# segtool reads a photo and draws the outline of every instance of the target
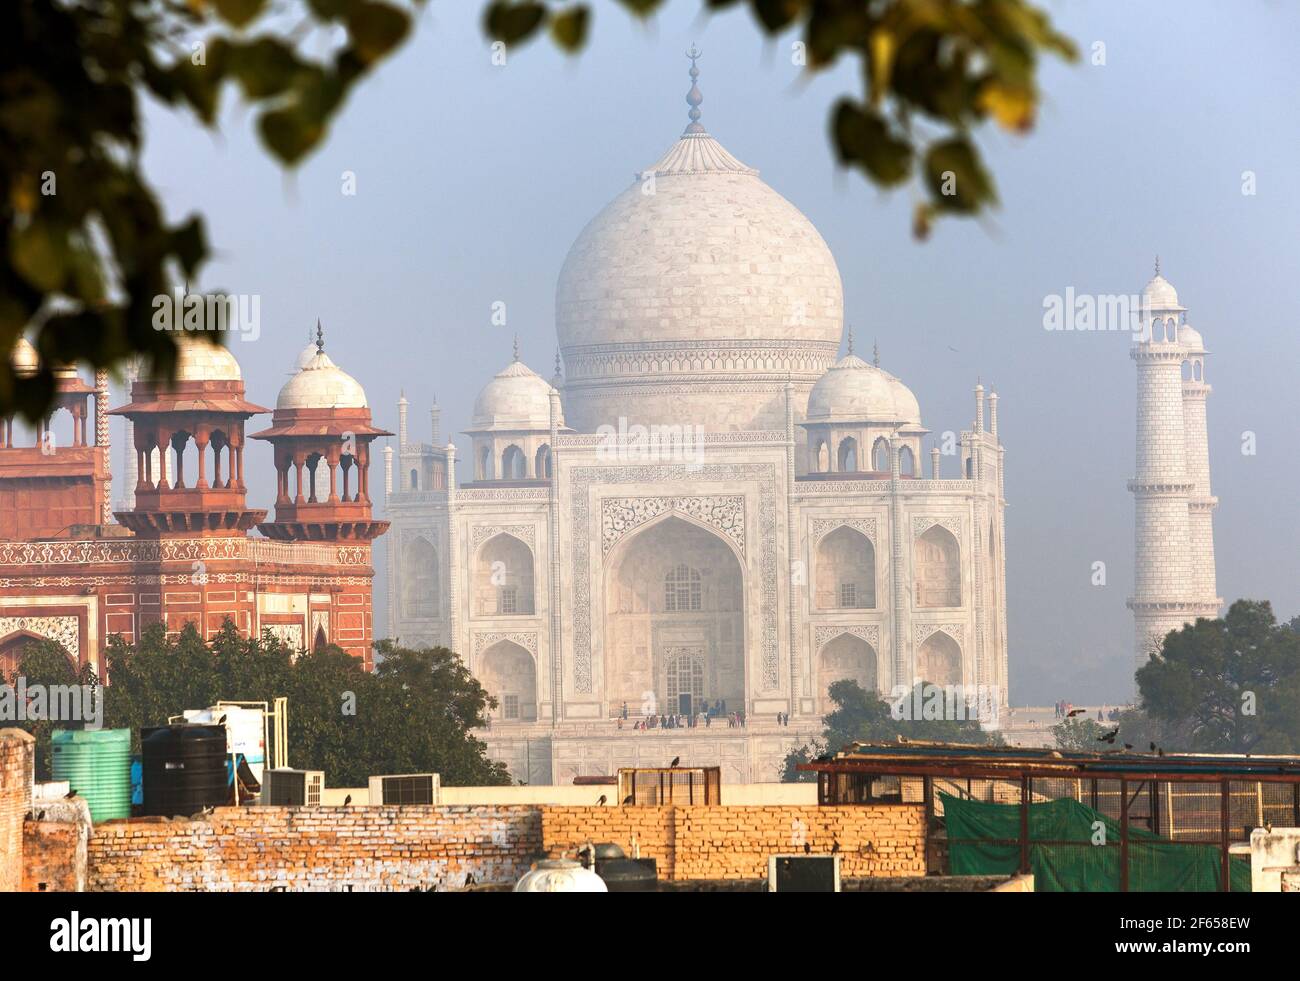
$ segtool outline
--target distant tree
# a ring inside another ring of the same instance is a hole
[[[82,729],[85,720],[53,718],[54,709],[49,698],[52,689],[70,686],[97,687],[98,681],[92,668],[88,664],[75,669],[66,649],[56,641],[43,639],[33,641],[26,645],[15,669],[6,679],[0,672],[0,683],[11,685],[15,701],[18,697],[20,677],[27,692],[34,692],[39,686],[46,693],[43,718],[34,718],[31,713],[40,708],[40,703],[29,701],[24,719],[0,720],[0,727],[16,727],[31,734],[36,740],[35,776],[38,781],[52,780],[52,733],[59,729]]]
[[[921,720],[898,718],[895,703],[863,689],[856,681],[842,680],[829,685],[828,695],[835,708],[823,718],[825,729],[821,738],[790,752],[785,759],[782,778],[783,782],[807,782],[815,780],[815,773],[797,770],[797,764],[808,762],[825,753],[836,753],[855,742],[892,743],[900,737],[913,740],[984,745],[1003,745],[1000,733],[984,731],[975,719],[947,719]],[[906,715],[917,701],[924,704],[927,691],[923,689],[908,696],[912,701],[902,704]]]
[[[1300,633],[1277,624],[1269,603],[1238,599],[1222,619],[1201,619],[1167,635],[1151,660],[1136,673],[1143,708],[1150,717],[1163,723],[1187,727],[1191,749],[1206,752],[1260,753],[1300,753]]]
[[[207,645],[189,623],[175,639],[168,639],[160,624],[147,629],[136,646],[113,637],[108,650],[107,725],[131,728],[137,749],[140,727],[162,724],[187,709],[205,708],[219,701],[287,701],[289,761],[297,768],[323,770],[330,786],[363,786],[370,774],[436,771],[447,785],[508,783],[504,765],[487,759],[484,744],[469,731],[485,724],[487,708],[495,704],[451,650],[409,650],[386,641],[376,645],[385,660],[373,674],[364,670],[359,660],[333,645],[295,654],[269,633],[260,638],[242,637],[229,621]]]
[[[146,99],[189,111],[206,129],[217,126],[224,91],[234,86],[253,110],[263,146],[282,164],[293,168],[320,146],[355,86],[403,43],[424,0],[400,4],[375,0],[13,0],[0,4],[0,368],[0,417],[19,411],[30,420],[47,416],[54,392],[53,367],[61,362],[111,367],[139,353],[169,372],[175,360],[174,333],[153,328],[155,299],[196,278],[211,253],[202,219],[195,214],[171,223],[141,165],[143,134],[141,106]],[[700,0],[707,11],[745,4],[769,36],[799,28],[789,57],[807,73],[828,69],[843,57],[855,61],[862,93],[838,100],[831,113],[831,134],[840,160],[883,188],[919,181],[913,228],[923,237],[937,215],[975,215],[997,201],[994,185],[971,134],[988,119],[1015,133],[1031,128],[1038,102],[1037,67],[1040,56],[1077,57],[1074,45],[1028,0]],[[482,0],[484,34],[507,47],[546,33],[563,51],[576,52],[587,42],[592,3]],[[44,366],[30,380],[16,377],[6,355],[19,333],[34,325]],[[619,0],[636,17],[652,16],[664,0]]]
[[[1073,751],[1098,751],[1111,748],[1108,744],[1098,741],[1101,735],[1114,729],[1115,725],[1107,726],[1085,717],[1065,719],[1051,729],[1058,749]]]

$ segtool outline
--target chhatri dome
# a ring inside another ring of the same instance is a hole
[[[276,404],[277,409],[311,409],[368,408],[365,391],[356,380],[337,366],[324,352],[323,330],[317,321],[317,338],[313,346],[314,355],[280,390]]]
[[[1160,274],[1159,256],[1155,262],[1155,272],[1152,278],[1146,285],[1142,293],[1143,306],[1148,310],[1164,312],[1169,311],[1181,311],[1185,309],[1179,305],[1178,295],[1172,284]]]
[[[242,381],[241,369],[233,354],[222,344],[213,342],[189,332],[178,333],[176,340],[178,350],[176,364],[175,381]]]
[[[824,240],[806,217],[710,135],[701,123],[698,52],[692,47],[689,126],[658,162],[642,173],[583,229],[566,257],[557,285],[556,322],[565,363],[565,410],[573,427],[589,433],[624,416],[644,424],[697,424],[711,430],[784,428],[786,381],[795,384],[797,412],[817,377],[834,364],[842,329],[842,285],[836,263]]]
[[[469,432],[518,431],[524,430],[537,431],[550,429],[550,396],[553,389],[549,383],[519,360],[516,339],[513,360],[483,388],[476,399]],[[563,426],[563,417],[558,421]]]
[[[870,364],[853,354],[851,333],[848,353],[819,379],[808,397],[807,422],[864,422],[921,426],[919,404],[913,393],[896,377],[883,370],[876,364]]]

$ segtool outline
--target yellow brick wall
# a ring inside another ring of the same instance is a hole
[[[909,805],[832,806],[621,807],[512,805],[462,806],[429,807],[221,808],[199,820],[142,819],[96,825],[89,847],[87,879],[91,891],[138,891],[395,890],[460,888],[471,874],[476,883],[514,883],[538,857],[569,852],[587,842],[615,842],[631,855],[634,835],[642,857],[656,857],[662,879],[755,879],[764,877],[769,854],[788,853],[830,854],[837,842],[844,878],[925,875],[923,808]]]
[[[631,856],[634,835],[642,857],[654,857],[662,879],[722,879],[765,877],[767,856],[774,854],[804,854],[806,843],[811,854],[829,854],[839,848],[842,878],[854,878],[925,875],[924,808],[905,804],[838,807],[796,806],[542,807],[542,843],[550,856],[572,851],[587,842],[615,842]]]

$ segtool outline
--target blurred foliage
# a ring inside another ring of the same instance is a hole
[[[143,98],[190,111],[205,128],[216,127],[224,91],[233,86],[256,111],[256,127],[267,150],[286,167],[295,165],[320,144],[353,86],[396,48],[411,30],[409,9],[374,0],[10,0],[0,5],[0,351],[7,355],[19,334],[32,329],[43,367],[33,378],[16,378],[5,355],[0,373],[0,415],[20,414],[34,421],[51,405],[54,366],[73,362],[108,368],[138,354],[169,373],[176,359],[173,334],[152,327],[153,299],[196,277],[210,252],[203,221],[195,214],[171,224],[141,166]],[[325,56],[308,56],[304,42],[323,34],[330,41]]]
[[[170,224],[142,167],[141,101],[146,97],[191,113],[207,129],[217,126],[224,91],[232,86],[254,110],[260,139],[273,158],[292,168],[319,147],[353,87],[406,40],[419,0],[248,0],[11,0],[0,7],[0,352],[8,352],[21,332],[32,330],[43,368],[31,378],[17,378],[5,357],[0,364],[0,414],[40,418],[52,403],[54,366],[64,362],[110,368],[138,354],[166,373],[176,359],[173,335],[152,326],[153,300],[196,278],[210,251],[203,220],[195,214]],[[841,99],[831,110],[831,135],[841,161],[883,188],[918,180],[921,198],[914,211],[913,230],[923,238],[940,214],[976,215],[996,202],[996,191],[970,133],[988,119],[1015,133],[1030,129],[1038,102],[1036,71],[1040,55],[1075,58],[1074,45],[1053,28],[1046,14],[1025,0],[700,0],[708,12],[746,5],[767,35],[800,31],[791,56],[809,72],[823,71],[843,57],[855,59],[862,79],[862,94]],[[565,53],[581,51],[590,34],[592,3],[485,0],[482,26],[487,37],[511,46],[544,34]],[[663,0],[617,0],[634,17],[649,18]],[[307,55],[305,41],[323,38],[324,55]]]
[[[811,73],[828,69],[844,57],[854,60],[863,86],[859,96],[841,98],[830,111],[831,138],[841,163],[858,170],[871,182],[886,189],[917,178],[922,195],[913,212],[913,232],[924,239],[940,215],[976,215],[997,202],[995,185],[972,138],[972,130],[990,119],[1005,130],[1022,134],[1033,128],[1039,99],[1036,73],[1040,56],[1053,55],[1072,62],[1078,54],[1072,41],[1054,29],[1046,13],[1025,0],[700,0],[709,12],[747,6],[762,31],[772,37],[797,31],[790,50],[793,63]],[[578,52],[587,42],[592,3],[490,0],[483,17],[486,34],[511,46],[545,33],[565,52]],[[637,18],[648,18],[663,5],[663,0],[616,0]]]
[[[798,770],[796,765],[839,752],[855,742],[878,743],[893,743],[900,739],[993,746],[1004,745],[1000,733],[984,731],[976,720],[917,720],[896,718],[893,703],[874,692],[867,692],[854,680],[841,680],[829,685],[828,695],[835,708],[823,718],[824,732],[820,739],[790,752],[786,757],[782,777],[782,782],[813,782],[817,778],[815,772]],[[928,692],[923,689],[909,693],[903,710],[915,705],[925,706]]]
[[[1149,662],[1136,672],[1143,714],[1177,733],[1181,745],[1169,746],[1152,737],[1160,749],[1223,753],[1300,754],[1300,634],[1288,625],[1278,625],[1268,602],[1237,600],[1222,619],[1203,619],[1168,634]],[[1140,750],[1150,749],[1129,735],[1121,718],[1121,736]]]

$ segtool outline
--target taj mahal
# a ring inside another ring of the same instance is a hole
[[[820,730],[830,683],[847,678],[883,693],[921,681],[1007,692],[1003,449],[998,436],[998,395],[974,386],[973,423],[940,450],[912,390],[878,363],[858,357],[844,322],[841,278],[834,257],[813,224],[702,126],[697,68],[692,60],[689,123],[679,138],[586,226],[568,253],[556,287],[557,360],[549,380],[514,356],[480,391],[461,447],[443,441],[438,406],[431,406],[426,443],[412,429],[406,396],[399,402],[397,447],[386,448],[389,634],[405,644],[443,644],[457,651],[498,703],[484,739],[517,779],[545,784],[683,757],[694,766],[719,765],[727,782],[774,780],[787,751]],[[630,732],[632,718],[661,713],[693,715],[708,705],[745,715],[745,726],[710,725],[650,733]],[[454,479],[462,446],[472,479]]]

